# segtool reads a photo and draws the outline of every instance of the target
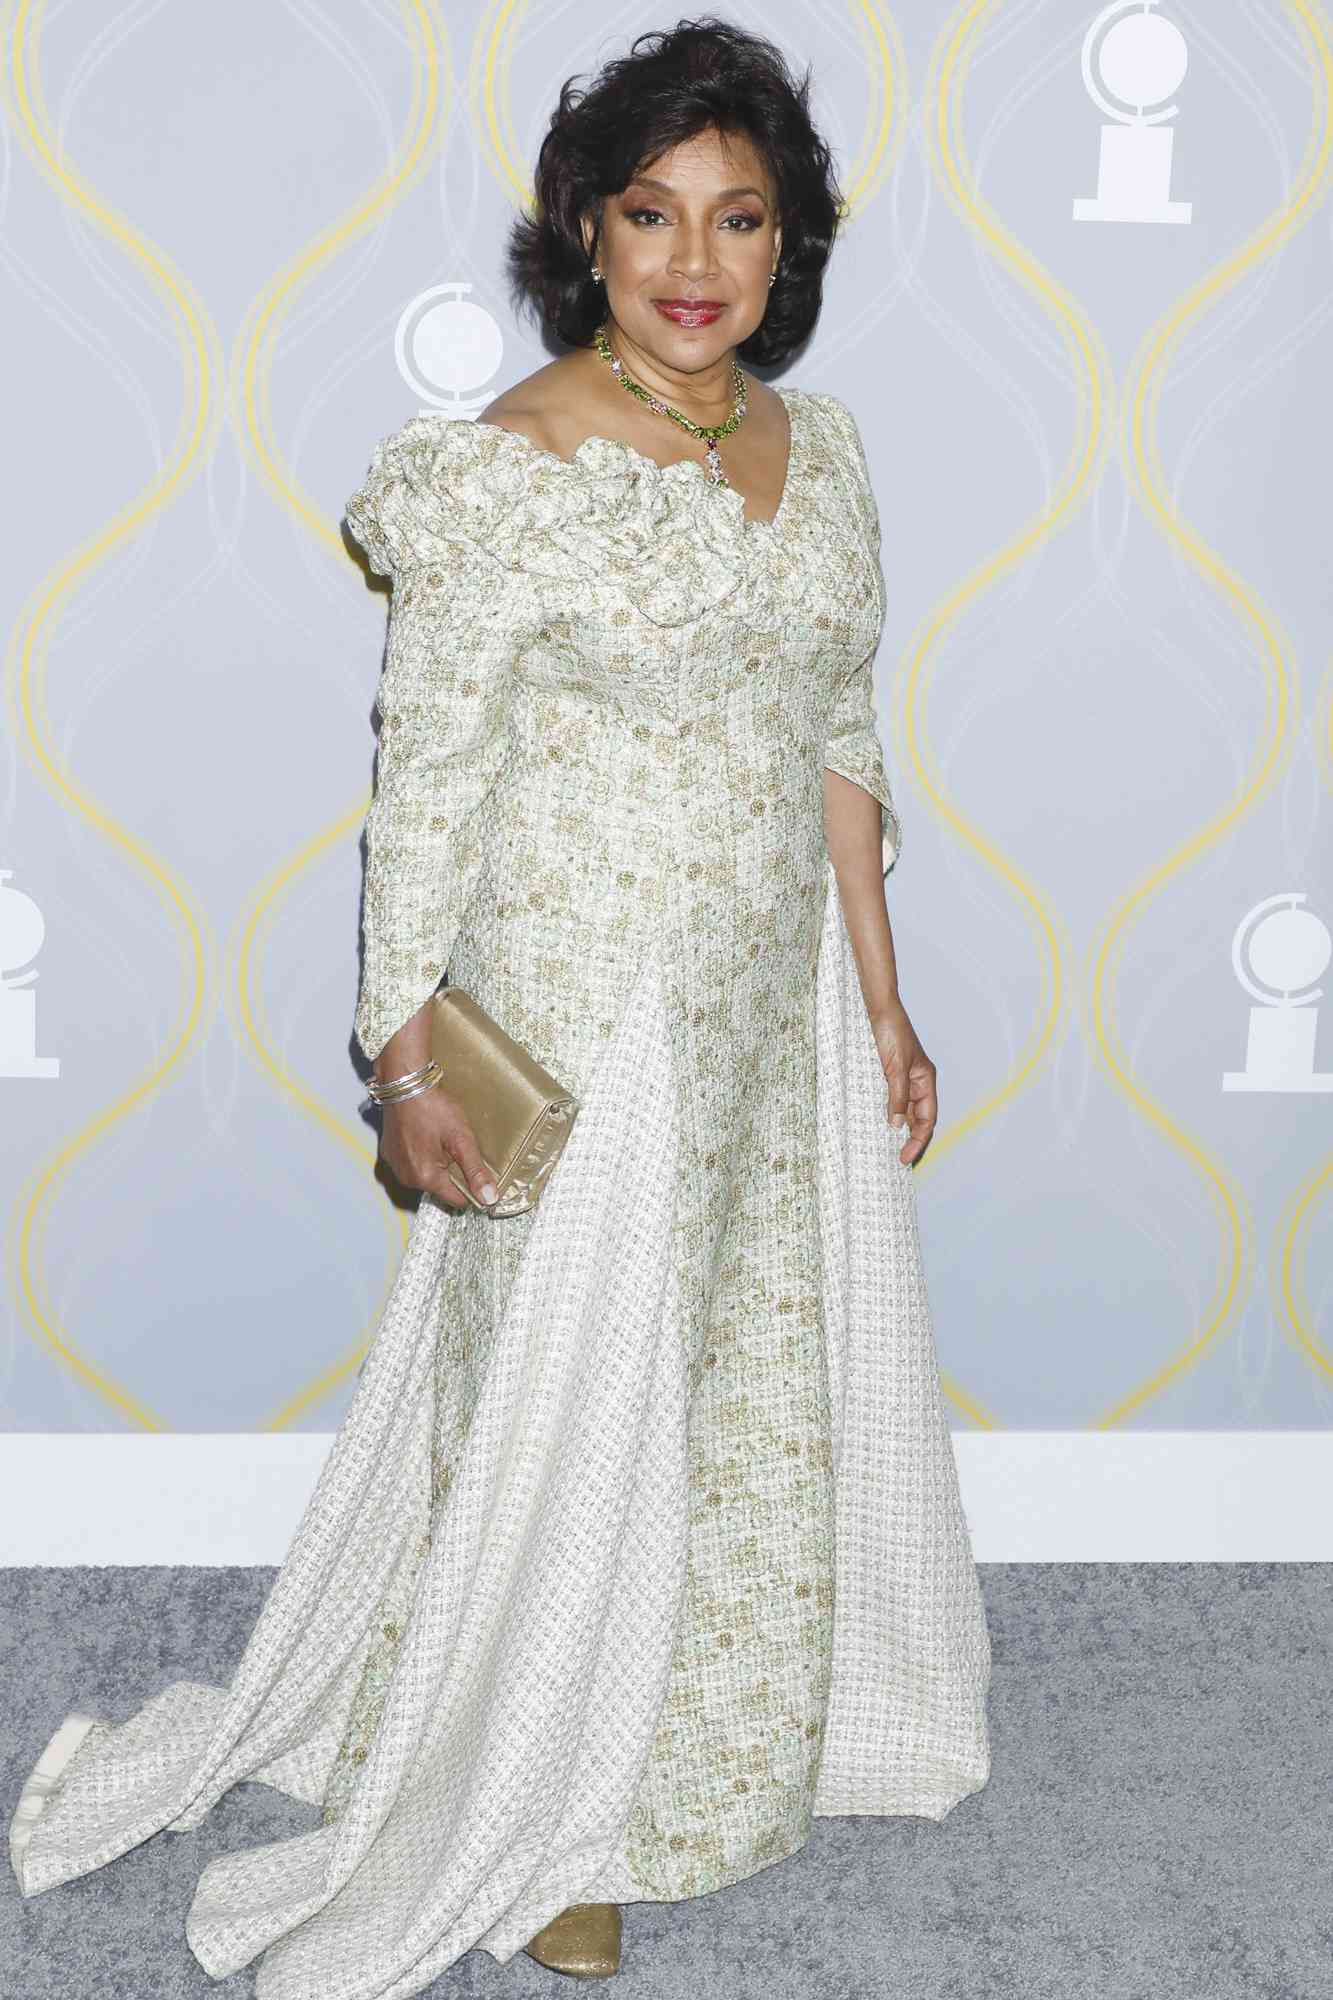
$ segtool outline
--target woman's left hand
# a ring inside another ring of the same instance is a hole
[[[934,1131],[938,1115],[936,1068],[924,1051],[904,1007],[898,1002],[871,1017],[878,1054],[889,1089],[886,1115],[891,1122],[901,1114],[910,1130],[899,1156],[904,1165],[912,1165],[924,1151]]]

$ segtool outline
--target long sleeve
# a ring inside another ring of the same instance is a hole
[[[824,766],[838,772],[872,794],[881,805],[881,841],[884,873],[892,866],[900,846],[900,826],[887,777],[882,743],[877,721],[874,691],[874,654],[866,658],[844,682],[836,705],[824,755]]]
[[[445,969],[482,861],[486,802],[501,776],[512,744],[509,709],[515,641],[503,566],[472,542],[427,515],[413,477],[416,465],[401,439],[417,435],[423,419],[413,419],[404,432],[377,447],[368,481],[346,506],[348,523],[376,570],[393,578],[384,668],[376,700],[382,720],[372,803],[365,824],[367,855],[363,919],[364,959],[355,1020],[356,1040],[372,1062],[390,1037],[429,999]],[[428,497],[438,517],[439,492]]]
[[[901,829],[887,777],[882,740],[877,719],[874,682],[875,651],[873,647],[843,682],[833,711],[824,757],[826,767],[836,771],[872,794],[881,805],[881,839],[884,873],[892,866],[900,849]],[[852,518],[860,522],[873,572],[879,625],[883,623],[884,590],[880,559],[881,538],[879,517],[864,448],[853,413],[840,399],[830,395],[823,397],[835,419],[847,475],[847,491]]]

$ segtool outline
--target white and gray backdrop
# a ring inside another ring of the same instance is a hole
[[[850,208],[816,338],[784,380],[842,395],[859,416],[879,500],[889,604],[876,685],[905,838],[888,884],[905,1000],[941,1076],[941,1125],[917,1181],[944,1386],[979,1555],[1324,1555],[1333,1372],[1333,620],[1328,543],[1333,317],[1329,194],[1333,37],[1324,8],[1298,0],[1189,5],[777,3],[719,9],[807,64]],[[360,878],[386,606],[344,544],[339,517],[376,440],[422,406],[469,414],[550,354],[505,298],[501,253],[559,86],[676,12],[542,0],[16,1],[3,14],[4,757],[0,767],[0,1113],[5,1276],[0,1485],[7,1561],[274,1561],[350,1395],[410,1221],[379,1186],[352,1035]]]

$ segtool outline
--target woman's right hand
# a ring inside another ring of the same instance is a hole
[[[384,1105],[380,1152],[396,1178],[404,1186],[428,1192],[453,1209],[464,1209],[468,1202],[448,1174],[449,1158],[457,1163],[478,1201],[489,1204],[497,1194],[482,1160],[475,1135],[459,1101],[438,1084],[402,1102]]]

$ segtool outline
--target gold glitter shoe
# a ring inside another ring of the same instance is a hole
[[[606,1977],[620,1970],[622,1917],[618,1903],[576,1903],[558,1914],[529,1941],[524,1950],[538,1962],[554,1970],[585,1978]]]

